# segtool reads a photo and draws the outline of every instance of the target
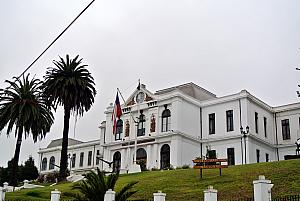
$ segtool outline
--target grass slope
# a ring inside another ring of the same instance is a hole
[[[167,194],[166,200],[179,201],[186,200],[193,201],[199,200],[203,198],[203,192],[209,185],[213,185],[218,191],[218,198],[221,200],[235,199],[245,197],[252,197],[253,191],[253,186],[252,182],[257,179],[259,175],[265,175],[266,179],[270,179],[274,185],[272,189],[272,198],[285,195],[291,195],[300,194],[300,160],[288,160],[290,161],[285,161],[266,163],[262,163],[239,166],[233,166],[222,170],[222,176],[219,176],[219,169],[204,170],[203,179],[200,179],[199,174],[199,170],[189,169],[184,169],[164,171],[151,171],[127,175],[121,175],[117,185],[117,189],[132,181],[139,181],[135,188],[138,191],[133,198],[140,199],[147,199],[153,197],[153,193],[159,190]],[[20,199],[20,198],[28,200],[33,199],[50,199],[50,190],[59,189],[62,193],[62,199],[71,199],[70,195],[77,192],[71,190],[72,184],[67,183],[57,185],[54,187],[45,187],[41,189],[30,189],[12,193],[7,193],[7,199]]]

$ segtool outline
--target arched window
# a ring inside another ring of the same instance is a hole
[[[144,136],[145,134],[145,120],[146,122],[145,117],[145,115],[143,115],[143,111],[141,109],[141,113],[139,117],[138,128],[137,132],[137,136]]]
[[[114,153],[113,158],[113,172],[119,172],[121,167],[121,153],[118,151]]]
[[[42,171],[45,171],[47,168],[47,158],[43,158],[42,163]]]
[[[161,156],[160,163],[161,169],[166,169],[170,168],[170,146],[168,144],[164,144],[161,148],[160,154]]]
[[[138,150],[137,148],[136,159],[136,163],[140,165],[142,171],[146,170],[147,164],[147,153],[144,148],[139,148]]]
[[[49,161],[49,170],[55,169],[54,168],[55,162],[55,158],[56,157],[52,156]]]
[[[116,129],[115,140],[120,140],[121,139],[121,135],[123,132],[123,121],[120,119],[118,119],[116,125]]]
[[[171,113],[169,109],[167,109],[167,105],[165,105],[165,109],[162,113],[162,132],[166,132],[170,130],[171,126]]]

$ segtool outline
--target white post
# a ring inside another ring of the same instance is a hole
[[[154,201],[165,201],[166,194],[164,193],[161,192],[163,191],[158,191],[157,193],[153,193],[154,199]]]
[[[56,191],[51,191],[51,201],[59,201],[60,200],[60,196],[61,192],[56,189],[54,190]]]
[[[0,201],[5,201],[5,190],[6,192],[5,188],[0,187]]]
[[[204,201],[217,201],[217,190],[212,188],[214,187],[213,186],[209,186],[207,190],[204,190]]]
[[[3,185],[3,187],[6,191],[8,188],[8,182],[4,182]]]
[[[112,189],[108,189],[110,190],[106,191],[106,193],[104,197],[104,201],[115,201],[115,193],[116,192],[112,191]]]
[[[254,188],[254,201],[271,201],[271,188],[272,188],[274,184],[271,184],[271,180],[266,180],[264,175],[259,175],[259,179],[254,181],[253,180]]]
[[[24,180],[23,183],[25,184],[23,186],[25,189],[28,188],[29,181],[28,180]]]

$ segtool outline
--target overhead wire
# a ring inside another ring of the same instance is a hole
[[[69,25],[56,37],[47,47],[31,64],[17,77],[16,77],[15,81],[19,80],[20,78],[21,77],[35,64],[48,49],[63,35],[76,20],[90,7],[95,0],[93,0],[81,11]]]

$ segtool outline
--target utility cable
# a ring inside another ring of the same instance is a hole
[[[15,81],[19,80],[20,76],[21,77],[34,65],[47,50],[62,36],[75,21],[86,11],[95,0],[92,0],[76,17],[60,34],[55,38],[41,54],[20,74],[21,75],[17,77]]]

